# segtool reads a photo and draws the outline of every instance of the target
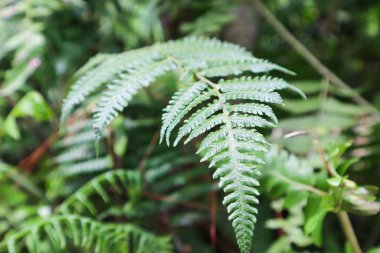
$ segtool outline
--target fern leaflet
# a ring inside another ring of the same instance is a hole
[[[250,76],[275,70],[290,74],[293,73],[275,64],[254,57],[241,47],[213,39],[191,37],[176,41],[172,41],[114,56],[96,66],[96,71],[105,78],[86,79],[86,74],[75,83],[65,102],[62,118],[66,118],[76,104],[82,101],[95,90],[105,84],[105,89],[102,93],[95,111],[93,125],[98,138],[105,128],[128,104],[134,94],[140,89],[148,86],[158,77],[169,71],[177,71],[187,86],[174,94],[168,106],[164,109],[160,139],[169,145],[172,132],[179,126],[179,131],[174,143],[175,147],[184,137],[186,143],[202,135],[206,136],[201,143],[198,152],[205,160],[209,160],[216,169],[213,177],[219,179],[219,185],[226,194],[223,202],[226,206],[236,234],[238,244],[242,253],[249,253],[257,209],[253,206],[258,203],[257,195],[259,194],[256,188],[259,184],[256,178],[260,173],[256,167],[264,162],[253,154],[257,151],[266,152],[269,145],[263,136],[256,129],[276,127],[277,119],[269,104],[280,104],[284,102],[278,92],[284,89],[291,89],[304,97],[303,93],[283,80],[266,75],[253,77]],[[81,95],[73,95],[78,89]],[[123,57],[126,53],[129,57]]]
[[[66,247],[66,245],[73,245],[77,248],[84,249],[90,249],[97,253],[108,252],[123,253],[127,252],[168,253],[172,251],[169,239],[165,237],[158,237],[133,225],[127,224],[104,223],[80,216],[74,215],[62,215],[51,217],[34,223],[34,224],[19,231],[8,235],[4,241],[0,244],[0,252],[19,253],[26,249],[30,252],[58,252]],[[47,245],[41,242],[46,239],[49,239],[51,247],[46,247]]]

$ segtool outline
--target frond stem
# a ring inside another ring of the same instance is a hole
[[[212,87],[215,91],[218,97],[219,102],[222,108],[222,110],[228,134],[229,144],[230,142],[229,151],[232,153],[231,160],[232,158],[234,165],[236,161],[235,146],[235,141],[234,139],[232,130],[233,130],[231,121],[229,116],[229,112],[224,102],[225,100],[224,96],[221,94],[220,90],[220,86],[214,83],[208,79],[204,77],[198,72],[196,72],[196,76],[199,80],[203,81]]]
[[[233,128],[231,120],[229,116],[229,112],[225,104],[225,98],[220,91],[220,86],[217,84],[204,77],[198,72],[195,73],[195,74],[197,78],[201,81],[203,81],[212,87],[215,91],[218,97],[219,102],[221,106],[228,135],[228,139],[229,145],[228,149],[231,155],[231,163],[235,165],[238,164],[236,150],[235,138],[233,134]],[[245,197],[241,195],[241,191],[239,191],[239,201],[243,201],[241,200]],[[239,173],[238,173],[234,170],[231,172],[234,173],[237,178],[239,177]],[[241,184],[240,180],[235,181],[237,184]]]
[[[304,184],[293,180],[282,175],[276,172],[269,170],[267,170],[267,173],[289,184],[300,188],[315,194],[319,196],[324,196],[329,194],[327,193],[309,185]]]

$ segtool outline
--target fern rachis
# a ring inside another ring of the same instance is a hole
[[[268,143],[256,129],[276,126],[277,119],[269,105],[282,103],[282,99],[277,91],[289,88],[301,93],[283,80],[267,76],[251,78],[250,75],[276,70],[291,73],[288,71],[267,61],[255,58],[245,50],[237,46],[210,39],[187,38],[183,40],[167,42],[143,49],[110,57],[118,57],[117,63],[122,63],[122,68],[117,65],[110,67],[110,59],[96,66],[96,71],[109,73],[85,84],[86,75],[73,85],[72,90],[65,101],[62,119],[66,118],[76,104],[84,100],[86,95],[107,83],[106,89],[101,95],[100,102],[95,110],[93,126],[98,136],[102,131],[127,105],[135,93],[140,89],[149,85],[159,76],[169,71],[179,71],[182,80],[187,86],[174,94],[162,116],[161,141],[165,139],[169,145],[171,133],[183,122],[174,143],[176,146],[183,137],[186,143],[201,135],[205,135],[198,152],[206,160],[211,161],[211,166],[217,167],[213,177],[219,179],[219,185],[226,194],[223,202],[226,206],[235,231],[239,247],[243,253],[249,253],[257,209],[253,206],[258,204],[257,189],[259,182],[255,179],[259,173],[256,166],[263,162],[252,153],[256,151],[267,151]],[[73,91],[82,90],[81,96],[73,95]]]

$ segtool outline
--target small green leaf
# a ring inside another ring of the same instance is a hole
[[[331,198],[330,196],[326,196],[320,199],[318,196],[310,196],[307,204],[305,214],[306,218],[305,227],[305,232],[308,236],[309,233],[315,244],[319,246],[322,244],[322,232],[323,222],[326,215],[329,211],[333,210]]]
[[[24,96],[16,105],[9,114],[5,120],[4,125],[4,130],[6,134],[13,138],[17,140],[20,138],[20,131],[17,125],[16,120],[17,118],[26,117],[31,117],[38,121],[42,121],[49,120],[53,116],[53,112],[49,106],[45,101],[41,94],[35,91],[31,91]]]
[[[352,158],[350,159],[349,159],[340,164],[337,168],[337,173],[338,171],[339,175],[344,176],[345,174],[345,173],[350,166],[355,163],[359,161],[359,159],[357,158]]]
[[[9,115],[6,119],[3,126],[3,129],[6,134],[16,140],[19,140],[20,138],[20,131],[17,125],[15,117],[14,117],[11,115]]]
[[[325,210],[321,210],[323,211],[318,212],[313,216],[309,219],[307,221],[305,225],[305,230],[306,234],[310,234],[316,245],[321,246],[322,244],[322,227],[324,219],[327,213]]]

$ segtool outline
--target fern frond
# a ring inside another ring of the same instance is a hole
[[[58,173],[62,176],[70,176],[78,174],[85,174],[96,173],[107,170],[113,166],[113,162],[112,157],[103,153],[106,153],[101,151],[97,156],[94,144],[95,135],[94,132],[91,128],[91,120],[82,119],[71,125],[67,129],[67,134],[63,139],[54,144],[59,153],[54,159],[55,164],[59,165],[59,170],[52,173]]]
[[[143,69],[139,69],[129,70],[127,74],[120,74],[121,80],[116,80],[108,86],[108,90],[105,91],[98,104],[98,106],[95,110],[93,128],[96,130],[97,136],[101,136],[104,129],[118,114],[123,108],[127,106],[128,102],[137,91],[144,87],[146,87],[158,77],[169,71],[174,69],[177,67],[176,63],[169,59],[152,63],[153,64],[147,66]]]
[[[95,59],[97,65],[93,64],[93,61],[89,61],[88,65],[94,65],[87,71],[72,85],[67,97],[63,103],[61,117],[61,121],[65,122],[70,114],[72,113],[76,105],[77,105],[84,101],[86,97],[96,90],[102,85],[112,80],[114,77],[131,69],[137,69],[142,68],[150,63],[160,56],[157,54],[140,50],[134,50],[136,51],[123,53],[118,55],[103,55],[103,61],[101,61],[96,56]]]
[[[203,134],[214,130],[205,137],[198,151],[203,156],[202,161],[211,160],[210,166],[217,167],[213,177],[220,180],[219,187],[223,189],[226,194],[223,202],[227,207],[230,219],[234,228],[238,244],[243,253],[249,252],[251,247],[251,240],[256,219],[257,209],[253,206],[259,203],[257,197],[259,193],[256,188],[260,185],[256,178],[261,174],[256,167],[264,162],[253,154],[258,151],[266,152],[268,144],[261,134],[257,133],[256,128],[272,127],[276,125],[262,116],[266,116],[277,124],[277,119],[272,110],[268,105],[250,102],[282,103],[282,99],[278,93],[273,91],[287,88],[291,85],[276,79],[265,78],[255,79],[245,77],[228,81],[222,81],[216,84],[198,72],[196,76],[198,81],[208,85],[208,90],[213,90],[213,94],[218,98],[209,96],[209,100],[214,99],[213,104],[207,104],[192,113],[188,110],[185,114],[191,113],[180,129],[174,144],[175,146],[183,137],[188,136],[185,143]],[[170,113],[174,106],[169,105],[164,112]],[[266,87],[263,83],[270,81],[270,85]],[[238,82],[237,88],[230,84]],[[233,100],[238,100],[233,104],[229,104]],[[248,103],[241,102],[249,99]]]
[[[57,146],[63,147],[67,147],[71,146],[78,145],[85,143],[92,143],[95,137],[94,132],[90,129],[88,129],[85,131],[78,132],[74,134],[73,135],[69,134],[61,141],[57,143]]]
[[[246,71],[254,73],[258,73],[267,72],[273,70],[277,70],[282,71],[289,74],[293,74],[293,72],[287,70],[275,64],[269,62],[265,60],[258,59],[251,57],[253,58],[240,60],[230,61],[232,60],[216,61],[208,64],[208,68],[200,71],[200,74],[205,77],[211,78],[212,77],[223,77],[233,75],[239,75]]]
[[[92,173],[106,170],[112,167],[112,163],[113,163],[111,156],[107,156],[105,157],[92,159],[81,162],[76,162],[75,164],[71,164],[66,166],[62,166],[60,167],[61,173],[62,174],[66,176],[81,174]]]
[[[210,160],[210,166],[217,167],[213,177],[220,180],[219,187],[223,189],[226,194],[223,202],[227,207],[230,219],[234,228],[238,244],[242,252],[246,253],[250,251],[253,232],[257,211],[254,205],[258,204],[258,189],[259,183],[256,178],[260,175],[256,165],[263,164],[262,160],[253,154],[258,151],[267,152],[268,143],[256,130],[256,128],[274,127],[277,122],[277,118],[269,106],[261,103],[282,103],[282,99],[276,91],[293,87],[282,80],[265,76],[253,78],[245,76],[231,80],[224,80],[214,83],[209,77],[222,77],[232,75],[237,75],[247,72],[258,73],[276,69],[284,70],[265,61],[245,60],[236,62],[233,66],[227,61],[211,64],[206,69],[195,72],[194,77],[208,88],[202,94],[210,94],[206,100],[196,104],[198,109],[194,111],[195,105],[182,112],[181,118],[175,122],[168,121],[168,117],[163,117],[163,123],[164,127],[161,133],[161,139],[165,134],[168,142],[172,130],[187,116],[179,130],[174,146],[178,144],[181,139],[187,136],[186,143],[203,134],[206,136],[198,151],[203,157],[201,161]],[[165,115],[169,115],[179,108],[170,104],[165,110]],[[178,102],[178,95],[171,101],[175,105],[181,103],[187,105],[191,103],[187,100]],[[165,132],[171,126],[171,131]],[[181,92],[186,95],[186,90]]]
[[[248,91],[254,91],[269,92],[282,90],[289,89],[296,93],[305,99],[305,94],[301,90],[294,86],[289,84],[285,80],[268,76],[255,77],[253,78],[249,76],[245,76],[237,78],[230,80],[222,80],[217,83],[221,86],[221,91],[224,92],[243,91],[241,90]]]
[[[59,164],[65,163],[82,160],[82,159],[86,159],[91,158],[91,154],[88,145],[80,145],[78,146],[74,146],[74,147],[64,151],[60,154],[54,158],[54,161]]]
[[[109,202],[111,198],[106,188],[107,187],[111,188],[115,190],[120,194],[124,192],[128,193],[129,198],[132,203],[139,197],[141,190],[141,179],[138,173],[132,171],[128,171],[119,169],[106,172],[96,177],[87,183],[78,190],[61,204],[60,209],[63,213],[67,213],[74,208],[84,210],[82,209],[87,209],[93,216],[96,212],[96,208],[92,204],[90,200],[90,196],[96,195],[100,197],[105,203]]]
[[[169,137],[171,132],[175,127],[181,120],[186,113],[199,104],[207,100],[211,94],[205,93],[207,94],[202,94],[202,91],[208,87],[203,83],[199,82],[192,85],[186,89],[183,89],[174,94],[166,109],[164,111],[162,118],[163,123],[161,129],[161,142],[166,133],[167,138]],[[167,139],[167,143],[169,146],[169,139]]]
[[[53,252],[58,252],[72,244],[79,249],[90,249],[98,253],[108,252],[123,253],[145,252],[150,253],[168,253],[172,251],[172,247],[168,238],[164,237],[158,237],[133,225],[127,224],[102,223],[91,219],[75,215],[63,215],[59,216],[53,216],[47,219],[42,220],[17,232],[9,234],[4,241],[0,243],[0,252],[16,253],[23,252]],[[49,241],[51,246],[47,249],[42,241]]]
[[[99,136],[103,129],[125,108],[132,97],[138,90],[149,85],[159,76],[169,71],[175,70],[179,72],[182,81],[186,83],[187,87],[175,93],[168,106],[164,109],[160,139],[169,145],[172,132],[178,126],[179,131],[174,143],[174,147],[184,138],[186,143],[203,135],[205,136],[198,151],[205,160],[209,160],[216,169],[213,177],[220,180],[219,185],[226,194],[223,202],[226,206],[235,231],[238,243],[242,253],[249,253],[251,246],[251,240],[257,211],[254,205],[258,203],[256,188],[259,184],[256,178],[259,173],[256,166],[264,162],[253,154],[258,151],[266,152],[269,145],[263,136],[257,132],[257,128],[271,128],[276,126],[277,120],[269,104],[282,104],[283,100],[278,92],[285,89],[290,89],[302,95],[300,91],[288,84],[284,80],[268,76],[267,72],[275,70],[290,74],[291,72],[277,65],[262,59],[257,59],[241,47],[211,39],[190,37],[180,40],[157,44],[137,51],[160,55],[137,68],[133,67],[117,72],[113,70],[108,79],[101,82],[107,83],[106,89],[102,94],[94,115],[94,122],[93,126]],[[91,83],[83,83],[84,89],[93,89]],[[75,100],[70,92],[67,101]],[[130,60],[126,59],[123,64],[127,64]],[[257,76],[262,73],[266,73],[263,77]]]

